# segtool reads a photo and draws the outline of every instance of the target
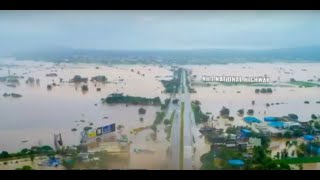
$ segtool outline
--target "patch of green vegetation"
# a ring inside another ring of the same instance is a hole
[[[274,87],[294,87],[294,85],[282,84],[278,84]]]
[[[320,84],[312,82],[302,81],[291,81],[289,82],[288,83],[288,84],[297,85],[295,86],[310,87],[315,87],[320,86]]]
[[[304,157],[290,158],[284,159],[274,160],[277,162],[281,162],[289,164],[293,164],[308,163],[315,163],[320,162],[320,156],[315,156],[313,157]]]
[[[226,133],[231,134],[236,134],[241,130],[237,127],[233,126],[231,127],[229,127],[226,129]]]
[[[271,88],[263,88],[261,89],[256,89],[255,92],[256,93],[258,94],[259,93],[263,94],[268,93],[272,93],[273,92]],[[258,92],[258,91],[259,91],[260,92]]]
[[[107,98],[105,98],[101,99],[102,103],[113,104],[117,104],[121,103],[137,105],[161,105],[161,101],[159,97],[151,98],[138,97],[132,96],[125,96],[122,94],[115,94],[117,93],[109,95]]]
[[[154,122],[153,121],[153,125],[157,126],[158,125],[162,123],[164,119],[165,115],[165,112],[156,112],[156,118]]]
[[[21,94],[13,93],[5,93],[4,92],[3,97],[10,97],[10,96],[14,98],[19,98],[23,96]]]
[[[320,129],[320,124],[317,120],[314,124],[314,127],[318,129]]]
[[[182,70],[181,68],[179,69],[175,71],[174,70],[174,74],[173,79],[169,80],[161,80],[162,83],[165,89],[165,92],[168,93],[177,93],[180,86],[181,78],[181,74]]]
[[[161,80],[162,83],[165,89],[165,92],[168,93],[177,93],[179,86],[180,82],[181,81],[177,79],[173,79],[171,80]]]
[[[185,106],[184,108],[185,105],[183,101],[181,104],[181,120],[180,135],[180,153],[179,155],[180,159],[179,163],[181,171],[183,169],[184,155],[184,110]]]
[[[298,138],[302,136],[303,136],[303,131],[299,129],[296,129],[292,131],[286,131],[283,136],[285,138],[289,139],[294,138]]]
[[[209,153],[203,154],[200,158],[200,159],[202,163],[202,165],[200,169],[203,170],[217,170],[219,169],[215,166],[214,162],[215,154],[211,152],[207,152]]]
[[[240,82],[220,82],[216,83],[204,82],[192,82],[191,85],[194,86],[206,87],[213,86],[221,85],[226,86],[244,86],[261,87],[295,87],[292,85],[285,84],[281,84],[263,83],[258,83]]]
[[[0,154],[0,160],[2,161],[7,160],[11,160],[19,158],[26,158],[31,157],[29,158],[33,159],[35,155],[44,155],[55,154],[55,152],[52,147],[46,145],[39,147],[35,147],[31,149],[23,148],[20,152],[14,153],[9,153],[6,151],[2,151]]]
[[[92,129],[92,127],[87,126],[83,128],[84,131],[88,131]]]
[[[156,112],[156,117],[153,123],[150,127],[155,133],[157,130],[157,126],[161,124],[161,122],[162,124],[165,116],[165,112]]]
[[[170,100],[168,97],[166,100],[165,98],[164,104],[161,105],[161,110],[166,110],[168,108],[170,101]]]
[[[267,83],[258,83],[242,82],[219,82],[219,84],[226,86],[250,86],[265,87],[270,87],[274,86],[274,85]]]
[[[182,78],[183,74],[183,73],[182,69],[180,72],[181,80],[183,80]],[[181,88],[182,89],[182,93],[185,93],[185,89],[183,85]],[[184,84],[183,81],[181,81],[181,84]]]
[[[231,149],[224,147],[220,147],[220,150],[217,152],[211,151],[201,156],[200,159],[202,163],[202,165],[200,169],[205,170],[222,170],[233,169],[228,163],[227,161],[233,159],[243,159],[242,154],[242,152],[241,152],[236,149]],[[214,159],[219,160],[218,163]]]
[[[318,117],[314,114],[312,114],[311,117],[313,120],[317,119]]]
[[[216,84],[215,84],[207,82],[192,82],[191,85],[192,86],[208,87],[212,85],[218,85]]]
[[[167,136],[166,138],[169,142],[170,140],[172,131],[172,127],[175,113],[175,112],[174,110],[171,114],[169,121],[170,128],[169,129],[167,132]]]
[[[196,91],[193,87],[192,89],[190,82],[188,78],[186,78],[186,85],[189,93],[196,93]]]
[[[229,165],[228,165],[227,161],[231,159],[243,159],[242,154],[242,153],[235,149],[231,149],[221,146],[218,151],[211,151],[201,156],[200,161],[201,159],[202,165],[201,169],[205,170],[224,169],[231,169],[233,168]],[[245,164],[243,168],[243,169],[250,170],[255,170],[253,169],[260,170],[290,170],[290,166],[287,163],[283,162],[279,162],[271,159],[268,155],[266,148],[262,147],[254,147],[253,152],[253,157],[244,160]],[[215,159],[217,160],[218,159],[220,161],[215,161]]]
[[[266,147],[254,147],[253,150],[253,158],[249,160],[246,161],[246,165],[245,169],[250,170],[289,170],[291,169],[289,165],[287,163],[283,162],[279,162],[276,160],[271,159],[268,155],[269,153]]]
[[[210,117],[201,111],[200,104],[194,101],[193,100],[191,104],[192,108],[192,109],[194,113],[196,125],[197,124],[203,123],[208,121],[209,118]]]
[[[16,170],[33,170],[31,166],[24,166],[21,168],[16,168]]]

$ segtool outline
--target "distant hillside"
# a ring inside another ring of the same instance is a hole
[[[165,63],[188,64],[204,64],[227,63],[259,62],[320,62],[320,46],[311,46],[309,47],[283,48],[279,49],[263,50],[243,50],[213,49],[191,50],[173,50],[141,51],[94,50],[68,49],[55,49],[43,51],[25,52],[15,53],[14,56],[19,60],[29,59],[61,62],[67,59],[71,62],[118,63],[158,63],[160,62]]]

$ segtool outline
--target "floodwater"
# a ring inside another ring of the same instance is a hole
[[[240,64],[224,64],[206,65],[208,66],[202,65],[186,65],[185,68],[192,70],[192,74],[197,75],[197,80],[201,80],[203,75],[212,76],[251,76],[249,77],[258,76],[262,76],[267,75],[270,79],[271,82],[279,80],[285,82],[290,80],[291,77],[297,80],[303,80],[307,81],[307,80],[311,79],[316,82],[319,77],[320,79],[320,75],[318,71],[320,67],[320,63],[242,63]]]
[[[77,64],[65,63],[57,64],[46,62],[22,61],[8,61],[0,61],[0,76],[8,76],[8,66],[11,75],[15,74],[26,78],[20,80],[20,86],[15,88],[7,87],[4,83],[0,83],[0,151],[4,150],[14,152],[33,145],[46,144],[53,145],[53,133],[61,133],[65,145],[78,145],[80,140],[80,131],[92,122],[94,127],[104,126],[113,123],[124,126],[124,131],[132,142],[130,155],[129,168],[150,169],[165,169],[167,165],[167,159],[166,150],[170,144],[165,140],[164,125],[158,126],[157,141],[152,141],[150,136],[153,131],[145,130],[135,135],[129,133],[132,129],[151,125],[154,121],[156,112],[160,111],[160,107],[145,106],[147,113],[141,117],[138,113],[138,109],[142,106],[108,105],[102,105],[100,99],[112,93],[122,93],[134,96],[150,97],[151,98],[159,96],[163,100],[170,97],[166,94],[161,93],[164,89],[159,79],[169,79],[172,74],[168,66],[161,67],[154,65],[116,65],[112,66],[92,64]],[[311,114],[319,114],[320,104],[314,103],[320,100],[320,88],[273,87],[273,94],[255,94],[255,89],[261,87],[239,86],[219,86],[214,90],[212,86],[208,87],[195,86],[197,93],[191,95],[191,100],[200,100],[202,112],[211,112],[214,117],[218,117],[220,109],[224,106],[230,109],[230,115],[234,117],[234,121],[225,120],[221,118],[214,122],[214,126],[218,128],[225,128],[229,125],[246,125],[242,118],[237,116],[237,110],[242,109],[253,109],[256,117],[262,120],[266,116],[282,116],[293,113],[298,115],[300,121],[309,121]],[[193,74],[197,75],[197,81],[201,80],[202,75],[262,76],[266,74],[273,81],[279,80],[285,82],[292,78],[305,81],[312,79],[316,81],[320,76],[319,72],[320,64],[315,63],[311,64],[306,63],[294,64],[259,64],[252,63],[248,64],[236,64],[203,66],[189,65],[184,67],[192,70]],[[85,93],[81,92],[81,87],[71,83],[59,83],[59,78],[66,82],[76,75],[89,78],[99,75],[105,75],[110,83],[104,84],[88,82],[89,91]],[[195,163],[197,168],[201,167],[200,156],[209,151],[210,145],[205,142],[204,138],[196,137],[198,142],[196,146]],[[28,77],[40,78],[40,86],[31,86],[24,83]],[[17,93],[22,94],[23,98],[3,98],[2,93]],[[136,153],[134,149],[150,150],[154,153]],[[60,85],[47,90],[47,85],[54,82]],[[49,73],[57,73],[59,77],[45,77]],[[281,103],[266,108],[265,103]],[[72,132],[71,128],[78,128],[77,132]],[[311,104],[303,104],[306,99]],[[101,88],[100,92],[96,91],[97,87]],[[254,99],[256,105],[251,105]],[[143,122],[139,121],[143,117]],[[29,142],[21,143],[25,140]]]
[[[274,93],[270,94],[256,94],[255,89],[262,87],[238,86],[225,86],[219,85],[215,87],[201,87],[195,86],[197,93],[192,94],[192,100],[200,100],[202,112],[211,112],[215,117],[219,115],[219,112],[222,108],[224,106],[230,109],[230,115],[235,117],[233,124],[238,125],[243,125],[241,118],[238,118],[237,113],[238,109],[245,109],[245,114],[248,109],[254,109],[254,116],[262,120],[266,116],[283,116],[292,113],[299,115],[299,121],[309,121],[311,118],[311,114],[319,114],[320,104],[315,103],[320,100],[320,88],[316,87],[305,88],[293,87],[272,87]],[[316,79],[312,76],[320,77],[318,69],[320,68],[320,63],[306,64],[300,63],[302,64],[236,64],[207,66],[186,66],[200,79],[204,74],[223,75],[259,76],[266,74],[271,77],[271,82],[274,77],[280,76],[281,81],[286,81],[293,77],[297,80],[307,81],[309,79]],[[279,66],[289,70],[288,71],[292,70],[293,75],[291,75],[280,73],[276,73]],[[265,103],[274,104],[267,108]],[[309,101],[311,104],[305,104],[304,101]],[[244,69],[241,67],[250,67],[250,69],[246,68]],[[256,101],[254,105],[252,105],[252,101]],[[302,71],[299,69],[306,69],[306,71]],[[275,103],[281,103],[278,105]]]
[[[273,158],[278,152],[280,153],[285,149],[287,149],[289,158],[290,157],[297,157],[296,151],[298,146],[302,143],[305,143],[303,139],[304,138],[290,139],[286,139],[280,138],[282,139],[276,138],[272,138],[271,141],[270,145],[271,155]],[[286,142],[289,141],[297,141],[297,146],[294,145],[290,146],[286,146]],[[292,151],[295,151],[293,155],[292,152]]]
[[[303,166],[303,170],[319,170],[320,168],[320,163],[304,163]]]
[[[152,98],[158,96],[163,100],[169,96],[161,93],[164,89],[157,76],[163,77],[173,75],[168,67],[161,67],[153,65],[146,66],[142,65],[125,65],[113,66],[90,64],[72,64],[67,63],[57,64],[46,62],[20,61],[14,61],[9,60],[0,62],[0,76],[6,76],[9,74],[7,65],[10,65],[9,71],[11,75],[23,76],[26,78],[20,80],[20,84],[17,88],[7,87],[4,83],[0,83],[0,151],[4,150],[12,152],[20,151],[23,148],[41,144],[46,144],[53,145],[53,133],[61,133],[65,145],[71,146],[79,144],[80,138],[80,132],[86,126],[93,122],[93,128],[114,123],[117,125],[124,125],[124,133],[128,134],[130,140],[136,145],[147,143],[152,145],[152,142],[147,142],[145,132],[135,136],[130,134],[131,129],[151,125],[154,121],[156,112],[160,111],[160,107],[149,106],[145,106],[146,114],[142,116],[138,114],[138,109],[143,106],[107,105],[103,105],[100,100],[112,93],[122,93],[134,96],[139,96]],[[59,83],[59,77],[65,81],[72,79],[75,75],[79,75],[90,78],[99,75],[105,75],[111,83],[103,84],[96,83],[88,82],[89,91],[85,93],[81,92],[81,87],[71,83]],[[33,86],[27,85],[25,82],[28,77],[40,78],[40,86],[35,85]],[[24,96],[16,99],[2,97],[2,93],[18,93]],[[50,92],[47,89],[47,85],[54,82],[60,86],[54,86]],[[58,77],[45,77],[49,73],[57,73]],[[96,91],[98,87],[102,88],[100,92]],[[72,128],[77,128],[76,132],[71,131]],[[140,121],[140,117],[143,117],[143,122]],[[156,144],[162,143],[160,142],[153,142]],[[80,122],[80,120],[85,120],[85,122]],[[136,74],[138,70],[140,74]],[[21,141],[29,141],[24,143]]]

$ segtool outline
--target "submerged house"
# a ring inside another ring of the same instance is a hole
[[[207,136],[213,135],[217,135],[218,136],[223,134],[223,129],[219,129],[211,127],[204,127],[200,129],[199,132],[204,135]]]
[[[249,142],[248,143],[247,148],[260,147],[261,145],[261,139],[259,138],[249,138]]]
[[[312,127],[309,122],[300,122],[301,127],[304,129],[308,129]]]
[[[229,139],[231,140],[227,140],[225,143],[225,146],[229,148],[234,147],[238,146],[237,145],[237,143],[235,139]]]
[[[217,136],[211,135],[213,136],[208,136],[208,141],[214,145],[225,145],[226,139],[226,137],[222,136]]]
[[[271,130],[270,129],[267,125],[261,123],[259,124],[255,124],[255,128],[258,130],[260,130],[258,131],[266,136],[270,137],[272,134]]]
[[[241,132],[240,138],[248,138],[250,136],[251,132],[252,131],[244,128],[242,130],[241,128],[240,134]]]

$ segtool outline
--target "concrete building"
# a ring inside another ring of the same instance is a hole
[[[250,137],[247,145],[247,148],[260,147],[261,145],[261,139],[259,138],[254,138]]]

